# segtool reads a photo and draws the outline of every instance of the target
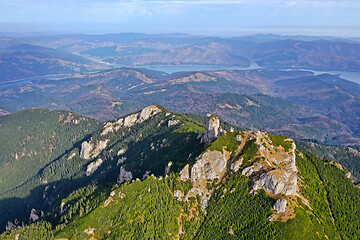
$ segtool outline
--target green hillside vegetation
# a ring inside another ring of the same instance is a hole
[[[342,165],[349,171],[352,173],[352,176],[355,181],[358,182],[360,181],[360,155],[357,150],[348,148],[341,147],[331,146],[309,142],[295,142],[299,150],[311,152],[326,160],[330,160],[338,162]]]
[[[101,135],[102,129],[100,123],[90,118],[95,124],[93,129],[94,133],[79,129],[82,136],[71,144],[66,145],[68,135],[73,141],[74,133],[64,125],[64,132],[57,130],[58,114],[53,120],[50,116],[38,114],[44,118],[43,122],[56,120],[55,125],[50,125],[46,128],[35,125],[31,127],[31,132],[36,133],[35,128],[42,133],[42,129],[48,129],[50,141],[53,132],[59,132],[57,136],[62,137],[64,141],[57,140],[64,146],[61,154],[55,156],[44,163],[44,158],[29,159],[26,163],[32,166],[16,169],[18,172],[9,172],[10,177],[4,176],[8,183],[12,183],[12,178],[16,176],[22,176],[22,170],[28,167],[27,178],[1,195],[0,210],[4,218],[1,218],[0,225],[1,229],[5,228],[6,221],[16,219],[27,222],[29,213],[32,208],[48,211],[52,209],[55,203],[76,189],[86,186],[94,181],[101,185],[116,182],[120,166],[116,163],[122,158],[127,159],[121,166],[127,170],[132,171],[133,177],[142,179],[144,174],[148,171],[156,175],[163,175],[168,162],[172,162],[171,170],[178,171],[188,163],[193,161],[203,148],[197,139],[198,133],[204,131],[203,125],[184,115],[172,112],[159,106],[163,111],[142,124],[136,124],[130,128],[123,127],[118,131],[110,133],[104,136]],[[98,157],[104,160],[103,164],[90,176],[86,176],[86,169],[89,164],[98,159],[85,160],[80,158],[81,143],[91,138],[97,141],[109,139],[107,147]],[[179,120],[179,124],[167,127],[170,119]],[[50,156],[50,151],[41,147],[38,151],[43,151]],[[18,119],[29,118],[29,126],[31,118],[24,114]],[[41,125],[42,120],[35,118],[33,121]],[[119,150],[126,151],[122,154],[118,154]],[[17,141],[21,142],[23,138],[19,137]],[[5,118],[13,118],[12,114]],[[12,125],[8,129],[17,128]],[[51,113],[55,111],[45,110]],[[26,132],[25,137],[30,134]],[[12,134],[17,133],[12,130]],[[18,146],[13,143],[13,147]]]
[[[90,118],[66,111],[55,111],[44,109],[31,109],[21,111],[17,113],[0,117],[0,163],[2,167],[0,169],[0,196],[6,192],[25,182],[31,177],[39,172],[43,168],[60,157],[65,154],[89,134],[91,134],[101,126],[100,122]]]
[[[91,142],[109,139],[107,146],[97,157],[86,160],[79,158],[81,147],[78,143],[64,155],[44,168],[32,181],[47,180],[48,184],[32,189],[30,197],[24,200],[30,209],[11,199],[11,206],[20,205],[19,209],[28,215],[29,209],[45,210],[45,214],[40,221],[14,230],[3,232],[0,239],[13,239],[17,236],[26,239],[31,239],[35,236],[40,239],[92,239],[238,239],[356,239],[360,232],[360,205],[360,190],[344,175],[348,172],[334,163],[323,160],[312,153],[296,151],[296,162],[299,177],[298,184],[300,190],[299,195],[287,196],[275,196],[262,190],[254,194],[250,193],[252,182],[251,177],[242,176],[242,169],[257,161],[262,161],[257,157],[258,147],[254,139],[245,139],[245,132],[233,131],[221,136],[207,146],[201,144],[197,137],[199,132],[204,132],[204,125],[196,121],[197,116],[179,114],[157,106],[162,111],[142,122],[104,134],[102,127],[85,140]],[[179,173],[187,163],[192,165],[200,154],[205,151],[225,149],[233,154],[240,144],[235,138],[240,133],[242,140],[247,142],[238,156],[244,159],[239,171],[229,170],[221,182],[211,184],[212,195],[205,212],[201,208],[201,197],[191,197],[186,201],[179,199],[173,195],[178,189],[185,195],[192,187],[192,182],[180,180]],[[272,206],[279,197],[286,198],[291,210],[286,217],[273,221],[269,221],[273,213]],[[115,183],[121,166],[132,173],[134,180],[121,184]],[[268,135],[274,146],[289,150],[290,146],[285,137]],[[86,166],[100,158],[104,160],[102,165],[90,176],[85,175]],[[47,201],[53,200],[46,209],[42,204],[36,205],[36,201],[44,202],[43,195]],[[165,176],[165,167],[171,162],[171,173]],[[19,188],[11,194],[18,194],[25,189]],[[178,120],[175,125],[168,124],[170,120]],[[118,164],[125,156],[126,160]],[[62,191],[61,197],[55,198]],[[74,152],[74,157],[69,159]]]

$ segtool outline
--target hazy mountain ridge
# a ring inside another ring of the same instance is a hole
[[[147,70],[122,68],[91,74],[78,74],[57,80],[41,79],[18,86],[4,88],[0,89],[0,106],[4,111],[11,112],[30,107],[42,107],[58,109],[67,109],[95,117],[99,119],[112,119],[140,109],[149,104],[161,104],[170,109],[182,112],[188,112],[200,114],[213,113],[234,124],[249,128],[261,129],[277,134],[284,134],[299,139],[315,139],[326,143],[355,146],[359,146],[358,121],[359,85],[342,79],[336,76],[326,74],[317,76],[305,71],[253,70],[240,71],[236,70],[189,72],[170,74]]]

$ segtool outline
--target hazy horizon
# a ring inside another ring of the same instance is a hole
[[[199,35],[234,36],[261,34],[297,35],[312,36],[329,36],[349,38],[354,37],[360,37],[360,2],[353,0],[345,0],[340,2],[325,0],[267,0],[222,0],[199,0],[195,1],[183,0],[126,0],[121,2],[112,0],[83,0],[77,1],[65,0],[61,1],[57,0],[52,1],[36,0],[29,1],[23,0],[15,0],[10,2],[0,1],[0,32],[27,33],[44,32],[97,34],[130,32],[153,33],[171,33],[175,32]]]

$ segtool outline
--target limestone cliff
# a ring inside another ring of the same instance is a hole
[[[218,137],[225,134],[227,132],[221,128],[219,118],[215,116],[211,116],[207,122],[206,123],[206,129],[205,133],[201,136],[201,142],[208,143],[212,142],[214,140]]]

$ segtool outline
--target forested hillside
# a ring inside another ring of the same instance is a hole
[[[281,136],[275,136],[259,131],[241,131],[213,116],[208,119],[204,132],[203,117],[190,114],[179,114],[158,106],[149,106],[141,111],[104,124],[100,129],[70,150],[63,159],[56,160],[52,166],[56,173],[63,171],[59,166],[72,155],[76,162],[85,162],[84,166],[66,177],[65,183],[73,186],[72,190],[55,177],[45,185],[46,189],[41,195],[48,197],[58,194],[57,188],[66,189],[65,193],[48,208],[34,204],[29,208],[38,218],[35,223],[8,231],[0,235],[4,239],[24,238],[39,239],[117,239],[122,238],[149,239],[290,239],[355,239],[359,234],[360,221],[357,217],[360,213],[359,205],[360,191],[346,176],[348,172],[340,164],[333,161],[325,161],[312,153],[300,151],[292,139]]]

